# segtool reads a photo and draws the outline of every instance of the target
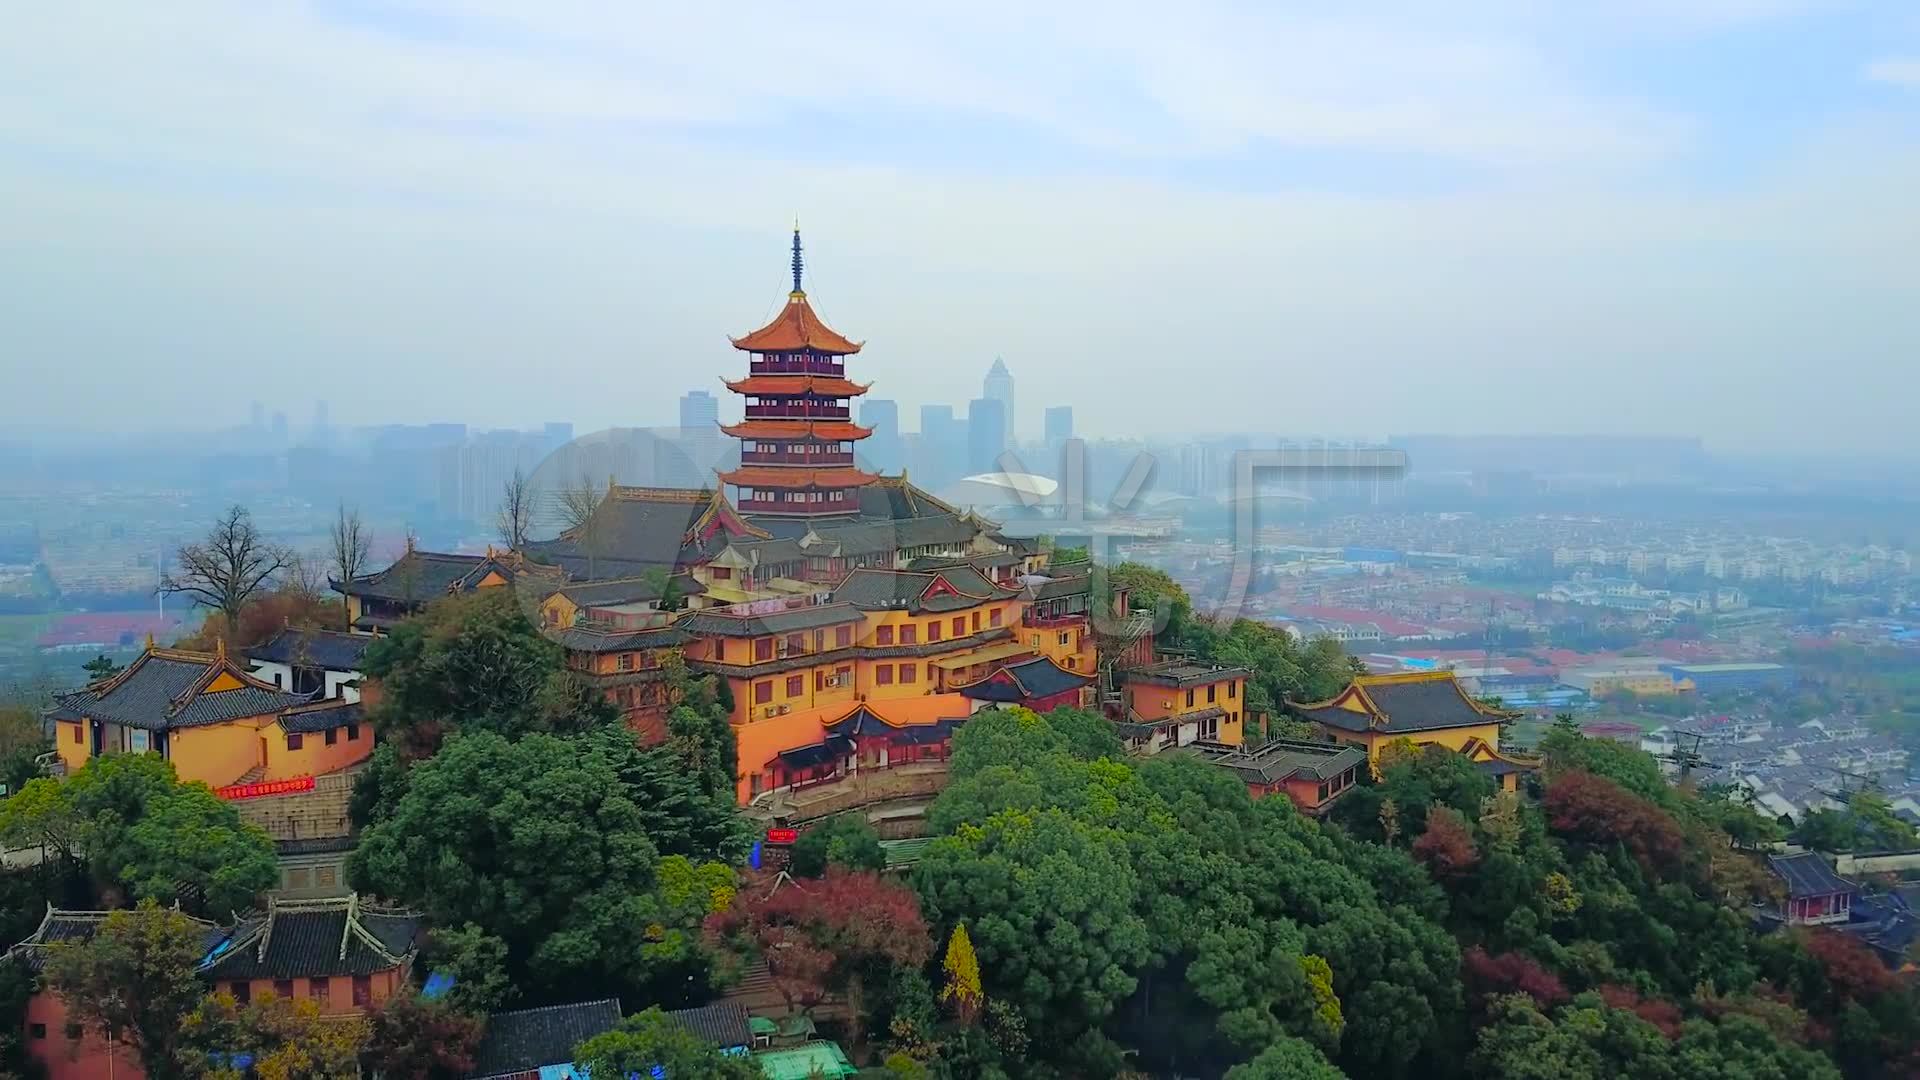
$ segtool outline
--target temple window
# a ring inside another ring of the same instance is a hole
[[[801,697],[805,691],[804,686],[804,677],[799,675],[791,675],[786,682],[786,692],[788,697]]]
[[[894,670],[892,665],[882,664],[875,667],[875,685],[891,685],[893,681]]]
[[[909,623],[899,627],[899,642],[903,645],[912,645],[917,643],[917,625]]]
[[[900,682],[904,684],[909,683],[915,683],[917,680],[917,665],[913,664],[900,664],[899,671]]]
[[[754,683],[754,704],[766,704],[772,700],[773,686],[771,680]]]
[[[894,644],[894,627],[889,624],[884,624],[876,628],[875,637],[876,645],[886,646]]]

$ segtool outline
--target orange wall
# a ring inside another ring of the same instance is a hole
[[[268,758],[263,780],[276,780],[334,772],[365,760],[372,752],[374,739],[371,726],[364,722],[358,725],[358,738],[350,740],[346,727],[333,730],[335,741],[331,746],[326,744],[327,732],[308,732],[301,735],[302,747],[297,750],[288,749],[288,734],[275,722],[260,730],[259,735],[265,738]]]
[[[781,751],[819,743],[826,739],[820,710],[807,710],[736,726],[737,756],[740,772],[737,782],[737,799],[743,805],[750,800],[752,792],[749,776],[763,768],[765,762]]]
[[[175,730],[169,734],[169,757],[182,781],[202,781],[213,787],[229,785],[263,762],[261,740],[263,735],[270,739],[279,733],[271,717],[256,717],[225,723]]]
[[[60,759],[70,774],[85,765],[91,755],[91,744],[86,721],[56,721],[56,749]]]
[[[51,991],[41,991],[29,999],[22,1033],[28,1053],[47,1068],[50,1080],[145,1080],[136,1054],[124,1046],[115,1047],[110,1056],[106,1042],[96,1034],[88,1033],[76,1042],[66,1037],[67,1012],[63,1002]],[[31,1033],[35,1024],[44,1025],[45,1038],[34,1039]]]
[[[352,976],[335,976],[330,978],[318,979],[299,978],[292,980],[292,998],[312,998],[312,985],[324,982],[328,988],[328,1000],[322,1011],[328,1014],[356,1014],[366,1011],[354,1005],[352,996],[353,980]],[[372,973],[369,977],[371,998],[375,1004],[392,996],[403,981],[400,969],[395,968]],[[249,980],[250,995],[255,998],[278,993],[272,979]],[[231,981],[219,981],[211,988],[215,991],[231,991],[235,983]]]

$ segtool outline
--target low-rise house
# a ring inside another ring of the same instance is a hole
[[[266,642],[247,650],[252,675],[287,692],[306,694],[322,699],[361,700],[363,656],[372,641],[369,636],[336,631],[289,628],[282,630]]]
[[[1859,889],[1857,884],[1837,874],[1824,855],[1815,851],[1789,855],[1768,856],[1769,869],[1785,884],[1786,899],[1778,914],[1787,925],[1810,925],[1848,922],[1852,899]]]
[[[89,941],[110,912],[54,909],[50,904],[42,921],[31,936],[6,951],[5,962],[21,964],[35,975],[35,986],[26,1003],[23,1036],[27,1054],[46,1068],[51,1080],[138,1080],[143,1075],[138,1062],[124,1046],[111,1046],[97,1033],[70,1022],[66,1006],[56,992],[38,982],[50,949]],[[193,922],[204,931],[204,944],[210,951],[228,936],[226,930],[200,919]]]
[[[1251,673],[1245,668],[1214,665],[1176,659],[1126,671],[1122,692],[1123,716],[1118,718],[1117,730],[1135,749],[1149,753],[1168,746],[1183,746],[1202,741],[1235,746],[1243,741],[1246,683]]]
[[[339,741],[316,740],[310,746],[299,731],[287,726],[289,716],[314,704],[310,694],[290,693],[245,671],[219,644],[211,654],[149,646],[117,675],[59,695],[47,713],[56,737],[56,751],[65,769],[75,770],[102,753],[156,753],[172,762],[182,780],[201,781],[217,788],[252,780],[276,780],[328,771],[365,757],[372,752],[371,734],[351,741],[350,752],[325,752]],[[302,712],[293,725],[315,722]]]
[[[1462,753],[1477,764],[1495,763],[1486,770],[1496,775],[1505,791],[1517,790],[1518,776],[1537,765],[1501,752],[1499,742],[1501,724],[1517,714],[1490,706],[1469,697],[1453,672],[1441,670],[1358,676],[1336,697],[1317,703],[1286,702],[1288,713],[1312,724],[1331,741],[1363,748],[1376,769],[1382,749],[1402,739],[1416,746],[1438,746]]]
[[[1303,812],[1317,817],[1352,786],[1360,769],[1366,765],[1366,754],[1360,747],[1286,741],[1273,741],[1257,747],[1236,747],[1213,743],[1195,743],[1190,750],[1203,761],[1230,772],[1243,782],[1254,799],[1283,793]]]
[[[260,992],[312,1000],[326,1013],[360,1013],[399,992],[405,986],[416,955],[423,922],[416,913],[372,908],[353,895],[307,899],[270,898],[266,911],[246,916],[202,964],[202,974],[218,990],[225,990],[244,1003]]]

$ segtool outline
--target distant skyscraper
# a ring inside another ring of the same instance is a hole
[[[920,410],[920,436],[916,444],[913,471],[919,484],[930,489],[940,487],[964,475],[968,451],[966,425],[955,418],[952,405],[923,405]]]
[[[282,445],[286,443],[288,435],[288,420],[284,411],[275,411],[272,415],[271,427],[274,440]]]
[[[873,430],[872,436],[862,445],[871,468],[883,472],[898,472],[903,462],[903,451],[898,419],[898,404],[888,399],[866,399],[861,402],[858,423]]]
[[[324,400],[318,400],[315,405],[312,426],[315,437],[324,437],[329,429],[329,412],[328,403]]]
[[[1046,408],[1044,415],[1044,439],[1049,447],[1055,447],[1074,436],[1073,410],[1072,406],[1063,405]]]
[[[662,468],[671,484],[688,486],[712,486],[715,482],[712,474],[726,448],[718,423],[718,399],[706,391],[695,390],[683,395],[679,402],[679,426],[677,446],[684,456],[684,461],[669,463]]]
[[[998,355],[983,382],[983,398],[1000,402],[1003,420],[1004,434],[1003,442],[1011,442],[1017,438],[1017,420],[1014,381],[1002,359]]]
[[[974,474],[998,471],[997,460],[1007,446],[1007,424],[1005,402],[992,398],[981,398],[970,402],[967,423],[967,449],[968,469]]]
[[[572,441],[574,428],[572,422],[556,421],[549,421],[544,424],[543,431],[543,439],[545,450],[550,453]]]
[[[267,428],[265,409],[262,403],[258,401],[250,402],[249,417],[250,427],[257,431],[263,431]]]
[[[712,429],[718,424],[718,400],[706,391],[694,390],[682,396],[679,403],[679,425],[683,432],[693,434],[698,429]]]

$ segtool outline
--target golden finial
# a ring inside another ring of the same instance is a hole
[[[227,658],[227,645],[225,635],[218,635],[215,640],[215,654],[216,660],[224,662]]]
[[[155,637],[153,633],[150,629],[146,634],[145,643],[145,650],[149,652],[153,651],[156,647]]]

